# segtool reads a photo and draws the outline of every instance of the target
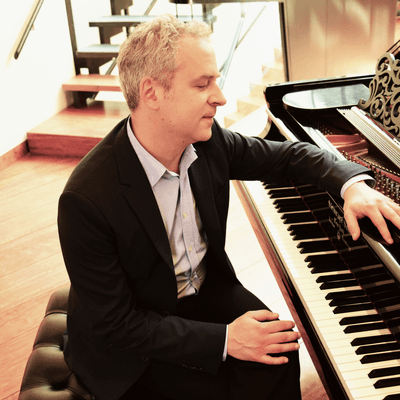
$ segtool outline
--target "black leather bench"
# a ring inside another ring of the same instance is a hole
[[[19,400],[95,400],[94,397],[70,369],[64,358],[63,351],[64,341],[63,337],[66,327],[67,311],[69,287],[56,290],[50,298],[46,309],[45,316],[38,330],[34,343],[32,352],[28,360],[22,382]],[[138,400],[142,399],[151,400],[167,400],[167,398],[137,386],[133,386],[120,400]]]

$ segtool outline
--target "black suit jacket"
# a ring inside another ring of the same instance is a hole
[[[68,313],[68,345],[65,351],[65,357],[70,366],[97,398],[111,400],[119,398],[139,377],[151,359],[197,368],[217,374],[223,352],[226,326],[218,324],[190,321],[173,316],[177,300],[177,286],[168,238],[152,190],[145,173],[129,141],[124,119],[79,164],[71,175],[59,202],[59,235],[66,266],[71,280],[71,288]],[[214,122],[211,140],[194,144],[198,157],[189,170],[190,182],[209,243],[207,256],[209,268],[217,268],[229,279],[236,279],[232,266],[224,250],[229,199],[229,183],[230,179],[278,182],[291,178],[314,183],[321,188],[337,194],[345,181],[357,174],[369,171],[359,165],[339,160],[311,145],[300,143],[281,143],[242,136],[224,129]]]

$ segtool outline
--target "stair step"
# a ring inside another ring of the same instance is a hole
[[[76,53],[76,58],[110,58],[117,57],[120,49],[120,45],[106,44],[96,44],[80,49]]]
[[[62,85],[62,89],[66,91],[100,92],[100,91],[115,92],[120,92],[121,90],[119,82],[119,75],[104,75],[94,74],[84,75],[80,74],[71,79],[67,82]]]
[[[241,111],[243,113],[249,114],[259,108],[263,106],[266,106],[266,102],[265,100],[262,92],[260,92],[261,94],[260,96],[250,95],[240,98],[237,101],[237,109]]]
[[[132,26],[136,26],[143,22],[147,22],[152,20],[156,17],[147,15],[113,15],[109,16],[105,16],[96,18],[88,23],[90,27],[96,27],[100,28],[111,27],[123,27],[128,28]],[[203,21],[203,16],[185,16],[179,16],[178,18],[184,22],[187,22],[191,20]],[[208,22],[214,23],[216,20],[216,16],[210,15],[207,17]]]
[[[89,101],[86,108],[76,108],[72,106],[68,107],[28,132],[27,139],[30,152],[35,155],[45,155],[67,157],[83,157],[123,119],[128,116],[130,112],[125,102],[97,101]]]

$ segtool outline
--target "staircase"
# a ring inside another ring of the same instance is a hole
[[[116,64],[116,58],[119,52],[120,44],[112,44],[112,38],[123,32],[128,36],[129,32],[142,22],[146,22],[151,20],[155,17],[147,15],[158,0],[152,0],[147,9],[143,15],[129,15],[129,9],[133,4],[133,0],[110,0],[111,15],[99,17],[91,20],[88,23],[90,27],[98,28],[100,43],[91,45],[83,48],[78,48],[74,21],[74,17],[71,0],[65,0],[76,74],[76,77],[62,86],[64,90],[72,92],[74,101],[74,106],[78,108],[86,106],[87,99],[92,98],[100,91],[120,91],[117,76],[111,78],[110,76]],[[178,16],[183,21],[188,21],[192,19],[204,21],[212,26],[217,18],[212,14],[212,10],[215,5],[205,5],[203,8],[203,15],[197,16]],[[100,67],[112,62],[105,74],[100,74]],[[83,67],[89,72],[89,77],[81,75]]]
[[[73,104],[53,117],[33,129],[27,133],[29,150],[32,154],[43,155],[82,157],[96,145],[118,122],[129,114],[129,109],[124,101],[99,101],[98,98],[113,98],[109,94],[121,92],[118,75],[114,70],[120,45],[114,43],[125,40],[130,30],[142,23],[155,17],[147,15],[158,0],[148,0],[149,5],[143,15],[129,15],[130,9],[133,4],[133,0],[110,0],[111,15],[94,18],[87,21],[90,27],[97,28],[100,42],[83,48],[78,48],[71,0],[65,0],[75,67],[76,76],[62,85],[62,89],[73,94]],[[260,81],[251,83],[249,95],[237,101],[238,107],[237,112],[225,118],[225,126],[229,126],[261,107],[265,107],[265,100],[263,96],[263,91],[267,83],[283,82],[283,68],[278,61],[274,65],[264,66],[264,76]],[[217,17],[211,11],[220,4],[208,4],[202,4],[202,15],[179,15],[176,4],[178,18],[184,21],[195,19],[205,21],[213,27]],[[87,132],[87,125],[83,121],[90,122],[91,130]],[[178,3],[182,0],[170,0],[171,3]],[[117,94],[119,100],[123,100],[122,94]],[[102,92],[102,96],[97,95]]]
[[[285,81],[283,69],[282,55],[280,50],[275,49],[275,62],[264,66],[262,72],[262,78],[256,81],[250,82],[249,87],[250,92],[247,96],[237,99],[237,111],[234,113],[224,117],[224,124],[226,128],[228,128],[257,110],[261,107],[266,107],[266,101],[264,95],[264,90],[267,85],[284,82]]]

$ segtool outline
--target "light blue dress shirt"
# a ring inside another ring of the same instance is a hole
[[[178,292],[178,298],[198,293],[201,285],[204,281],[206,274],[206,268],[202,261],[207,251],[206,237],[191,189],[188,172],[189,167],[197,158],[194,147],[191,145],[186,148],[181,158],[179,166],[179,174],[170,171],[149,153],[143,147],[136,138],[131,128],[129,119],[128,128],[128,137],[145,171],[154,193],[160,211],[169,240],[177,282]]]

